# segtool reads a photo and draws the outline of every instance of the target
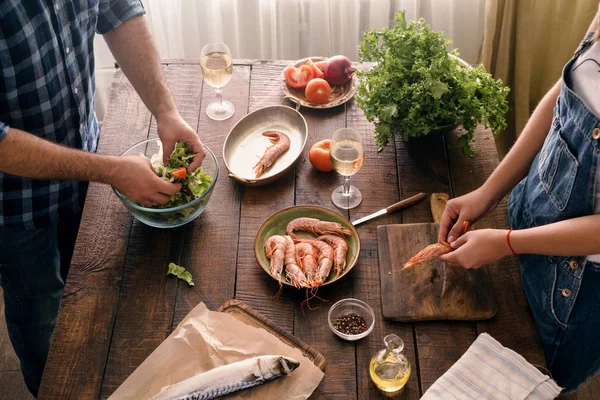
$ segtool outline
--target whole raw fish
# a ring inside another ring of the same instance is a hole
[[[270,355],[256,357],[215,368],[172,385],[151,399],[154,400],[209,400],[241,390],[256,386],[279,378],[289,373],[299,367],[299,361],[288,357],[277,355]]]

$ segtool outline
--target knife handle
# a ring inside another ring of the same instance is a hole
[[[386,210],[388,214],[394,212],[398,210],[412,205],[420,201],[426,197],[426,193],[420,193],[418,194],[398,202],[386,208]]]

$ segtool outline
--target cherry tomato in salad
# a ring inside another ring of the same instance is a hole
[[[185,179],[187,174],[185,166],[180,168],[172,172],[171,171],[171,175],[178,178]]]
[[[285,78],[287,85],[293,88],[305,88],[307,84],[314,76],[314,72],[312,68],[307,65],[303,65],[297,68],[290,64],[284,71]]]

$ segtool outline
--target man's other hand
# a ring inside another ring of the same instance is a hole
[[[149,160],[141,156],[125,156],[116,158],[116,164],[111,175],[110,184],[123,195],[129,199],[145,207],[149,207],[153,204],[167,204],[170,200],[172,196],[181,190],[181,184],[177,184],[166,181],[158,177],[153,170]]]
[[[196,155],[191,163],[188,167],[188,172],[192,172],[201,166],[203,159],[205,158],[206,152],[196,132],[178,115],[163,117],[157,120],[158,130],[158,134],[161,140],[163,147],[163,161],[164,165],[168,165],[170,156],[174,149],[176,143],[181,142],[185,143],[188,149]]]

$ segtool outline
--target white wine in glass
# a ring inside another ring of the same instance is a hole
[[[349,128],[338,129],[333,135],[331,141],[330,156],[333,167],[338,173],[344,177],[344,184],[336,189],[332,194],[332,201],[335,206],[342,209],[350,209],[359,205],[362,200],[362,195],[357,188],[349,183],[350,177],[359,171],[362,166],[364,159],[364,153],[362,137],[357,131]]]
[[[232,103],[222,100],[222,89],[231,79],[233,70],[232,59],[228,46],[222,43],[212,43],[204,46],[201,53],[201,67],[204,79],[207,84],[216,89],[218,102],[213,102],[208,105],[206,112],[209,117],[214,120],[224,120],[229,118],[234,114],[235,109]]]

